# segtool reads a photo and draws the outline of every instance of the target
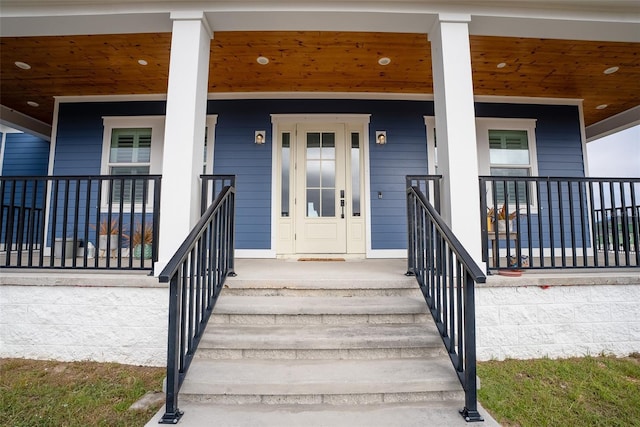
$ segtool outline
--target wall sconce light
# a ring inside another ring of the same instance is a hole
[[[376,143],[382,145],[387,143],[387,140],[386,131],[376,131]]]
[[[255,138],[254,140],[255,144],[261,145],[265,143],[266,141],[266,131],[262,130],[260,131],[255,131]]]

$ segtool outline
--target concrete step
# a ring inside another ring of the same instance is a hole
[[[336,360],[220,360],[194,359],[180,392],[180,400],[206,402],[217,404],[305,404],[357,405],[459,399],[464,399],[464,393],[449,361],[444,358],[432,359]]]
[[[372,324],[348,325],[209,325],[199,345],[196,357],[208,359],[370,359],[395,358],[428,358],[445,355],[445,351],[440,337],[433,323],[420,323],[416,324]]]
[[[418,297],[422,295],[414,278],[400,275],[391,280],[371,278],[363,279],[327,279],[317,278],[303,279],[244,279],[237,277],[227,279],[223,295],[244,296],[323,296],[327,297],[338,296],[409,296]]]
[[[469,427],[457,411],[463,407],[463,401],[432,401],[427,402],[355,406],[313,405],[265,405],[255,404],[238,406],[209,404],[194,402],[181,402],[179,408],[185,412],[179,424],[182,427],[198,427],[212,425],[215,419],[215,426],[224,427],[254,426],[269,427],[422,427],[428,426]],[[489,416],[481,406],[479,409],[485,420],[481,427],[499,427],[498,423]],[[162,409],[146,426],[155,427],[163,413]]]
[[[386,297],[302,297],[280,296],[224,296],[219,299],[209,323],[240,324],[351,324],[374,323],[423,323],[429,321],[425,301],[419,297],[392,296]]]

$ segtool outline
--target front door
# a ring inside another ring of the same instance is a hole
[[[299,254],[347,254],[347,231],[346,204],[347,196],[346,168],[345,125],[340,123],[326,124],[305,123],[297,125],[296,140],[295,193],[295,251]]]

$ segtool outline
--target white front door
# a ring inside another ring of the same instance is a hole
[[[274,238],[277,256],[286,257],[305,255],[348,255],[352,257],[364,257],[366,250],[367,183],[366,178],[368,152],[366,135],[369,121],[369,115],[272,115],[274,122],[274,135],[277,135],[274,148]]]
[[[347,237],[346,202],[347,198],[346,169],[345,125],[340,123],[326,124],[301,124],[297,125],[295,184],[295,228],[296,232],[295,251],[299,254],[343,254],[347,252]]]

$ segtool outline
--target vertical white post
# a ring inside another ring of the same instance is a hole
[[[213,34],[203,12],[173,12],[171,16],[173,25],[167,98],[161,195],[160,233],[158,262],[153,270],[158,275],[186,237],[199,218],[199,176],[202,172],[209,68],[210,44]]]
[[[468,27],[470,15],[440,15],[429,34],[431,46],[436,122],[436,132],[438,144],[438,167],[443,176],[442,210],[443,216],[461,242],[480,266],[484,268],[481,258],[482,247],[481,243],[479,201],[478,167],[471,60]]]

